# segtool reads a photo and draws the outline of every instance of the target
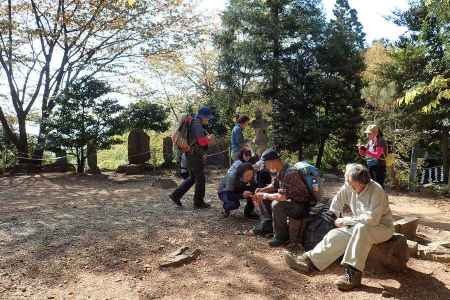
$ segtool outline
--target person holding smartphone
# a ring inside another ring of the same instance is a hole
[[[386,160],[385,141],[381,131],[377,125],[369,125],[365,131],[369,140],[367,146],[358,146],[358,152],[365,160],[370,173],[371,178],[379,184],[384,188],[384,183],[386,175]]]

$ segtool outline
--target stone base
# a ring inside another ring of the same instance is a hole
[[[427,246],[419,245],[418,253],[418,257],[421,259],[435,261],[445,263],[450,263],[450,243],[446,241],[441,241],[439,242],[435,242],[431,243]]]
[[[11,175],[28,174],[32,174],[39,173],[42,171],[42,167],[41,166],[30,163],[26,163],[28,164],[18,164],[7,169],[6,171]]]
[[[42,166],[42,172],[51,173],[57,173],[74,172],[77,170],[76,169],[74,165],[70,164],[52,163],[54,164],[50,164]]]
[[[130,165],[125,165],[119,166],[117,170],[115,171],[118,173],[129,175],[136,175],[145,174],[153,172],[155,168],[152,165],[148,164],[138,164],[140,165],[132,164],[128,164]]]
[[[409,255],[410,251],[408,246],[406,237],[401,234],[395,233],[390,240],[380,244],[374,245],[369,255],[366,265],[366,270],[370,272],[381,273],[390,272],[388,271],[397,272],[404,272],[407,268],[407,263],[409,259]]]
[[[394,223],[395,232],[405,235],[408,240],[415,240],[416,238],[416,234],[419,223],[419,219],[414,217],[408,217],[399,220]]]

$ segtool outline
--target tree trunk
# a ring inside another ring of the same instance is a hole
[[[77,155],[77,174],[82,174],[84,173],[85,165],[85,157],[84,150],[83,148],[79,149],[77,147],[76,151]]]
[[[279,93],[280,71],[280,66],[279,64],[281,48],[280,43],[279,15],[280,11],[278,1],[274,1],[271,6],[272,19],[274,26],[273,49],[273,58],[274,66],[273,64],[272,83],[272,94],[275,100],[278,100]]]
[[[47,135],[46,130],[46,124],[48,120],[48,113],[44,112],[43,113],[39,127],[39,131],[37,143],[32,155],[32,163],[36,165],[42,165],[43,153],[44,155],[46,139]]]
[[[303,144],[301,143],[299,144],[298,153],[298,161],[303,161],[304,154],[303,151]]]
[[[20,116],[18,119],[19,131],[19,135],[18,144],[16,145],[18,158],[18,163],[28,163],[30,162],[29,157],[29,153],[27,136],[26,129],[26,121],[25,117]]]
[[[316,167],[319,168],[320,168],[322,159],[323,158],[325,143],[326,143],[326,139],[324,138],[323,137],[320,141],[318,154],[317,156],[316,163]]]

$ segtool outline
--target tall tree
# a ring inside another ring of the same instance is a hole
[[[281,149],[301,152],[302,146],[305,142],[304,131],[299,130],[303,118],[313,115],[308,104],[311,98],[307,91],[313,83],[306,80],[315,66],[314,53],[325,23],[318,1],[311,1],[274,0],[268,1],[257,0],[249,1],[235,0],[230,2],[223,16],[223,31],[216,37],[216,43],[221,51],[220,60],[219,74],[226,87],[230,104],[234,107],[240,101],[245,101],[246,97],[253,97],[252,93],[262,95],[272,103],[273,107],[274,143]]]
[[[347,0],[337,0],[333,11],[334,17],[328,24],[325,37],[325,41],[318,51],[318,62],[320,66],[320,78],[317,85],[318,89],[317,93],[321,103],[317,112],[318,120],[318,127],[319,146],[316,164],[320,166],[327,140],[332,135],[342,146],[344,151],[341,160],[345,162],[353,160],[355,155],[354,146],[357,142],[357,131],[362,120],[361,113],[362,102],[361,91],[363,84],[361,75],[365,68],[363,53],[365,46],[365,35],[361,24],[358,19],[356,10],[351,8]]]
[[[112,91],[110,86],[106,83],[98,80],[81,78],[81,80],[74,82],[62,97],[57,100],[56,109],[52,117],[46,125],[49,131],[49,138],[52,142],[55,148],[67,150],[74,154],[77,159],[77,173],[84,173],[87,146],[89,142],[93,141],[99,149],[108,149],[115,141],[114,136],[121,133],[124,130],[123,121],[120,116],[122,108],[116,100],[105,98],[104,96]]]
[[[7,81],[9,104],[14,109],[18,125],[17,133],[5,117],[4,107],[0,107],[0,121],[8,138],[16,147],[20,157],[29,157],[26,123],[27,116],[33,108],[39,105],[41,118],[38,145],[34,155],[37,160],[42,156],[47,131],[45,127],[58,98],[79,77],[89,78],[99,73],[112,72],[126,72],[134,59],[179,49],[196,36],[196,17],[192,15],[189,5],[181,1],[158,0],[154,1],[137,1],[130,6],[123,1],[109,1],[55,0],[47,1],[9,0],[0,4],[0,61],[2,74]]]
[[[434,141],[440,144],[441,151],[446,178],[448,178],[450,157],[448,149],[448,143],[450,126],[450,35],[448,31],[450,20],[448,12],[448,1],[416,1],[411,3],[410,8],[404,12],[397,12],[394,20],[397,24],[408,27],[408,31],[392,49],[391,54],[393,63],[387,66],[384,73],[385,79],[396,82],[397,88],[398,102],[407,112],[412,124],[418,131],[427,132],[428,139],[423,143],[428,144]]]

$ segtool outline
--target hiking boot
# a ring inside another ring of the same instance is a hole
[[[224,210],[222,214],[224,218],[228,218],[230,215],[230,211],[228,210]]]
[[[274,237],[272,240],[272,241],[269,242],[269,246],[274,247],[280,247],[288,243],[289,240],[287,239],[279,239]]]
[[[259,219],[259,217],[254,210],[254,209],[253,205],[250,205],[247,203],[244,208],[244,217],[245,217],[249,219]]]
[[[172,194],[170,196],[169,194],[169,199],[170,199],[175,203],[177,207],[182,207],[182,203],[181,203],[180,199],[176,199]]]
[[[291,254],[293,253],[288,253],[286,254],[285,255],[285,260],[289,267],[298,272],[303,274],[307,274],[317,270],[317,269],[312,262],[307,256],[303,255],[298,256]]]
[[[348,265],[345,265],[345,274],[335,282],[336,287],[341,291],[349,291],[355,288],[361,287],[362,272]]]
[[[244,217],[248,218],[249,219],[259,219],[259,216],[254,212],[245,212],[244,210]]]
[[[194,208],[197,209],[208,209],[212,206],[209,204],[204,202],[199,204],[194,204]]]

